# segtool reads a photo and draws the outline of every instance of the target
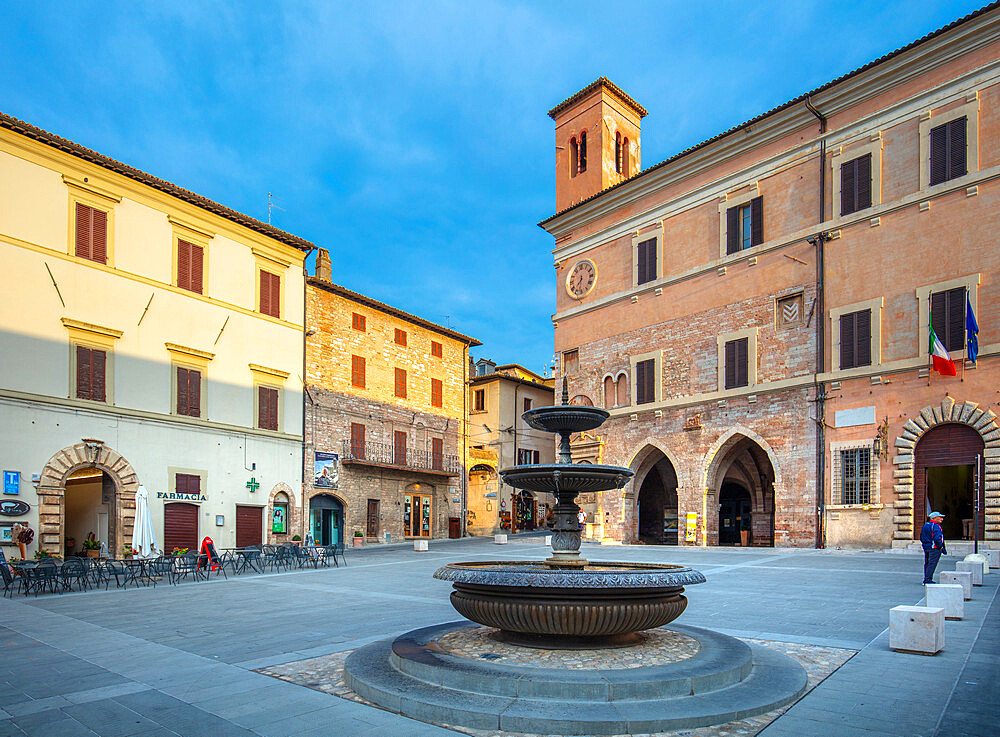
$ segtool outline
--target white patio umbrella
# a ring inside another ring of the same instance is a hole
[[[137,557],[142,558],[154,557],[160,554],[150,514],[148,503],[148,493],[144,486],[139,486],[135,499],[136,505],[132,541],[132,547]]]

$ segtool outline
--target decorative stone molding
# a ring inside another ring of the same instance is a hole
[[[918,415],[904,423],[902,431],[895,441],[896,454],[891,461],[895,464],[894,477],[897,500],[894,506],[903,513],[894,517],[896,528],[893,535],[894,539],[912,540],[915,522],[915,512],[913,508],[915,451],[918,442],[925,433],[939,424],[956,423],[969,425],[983,437],[985,448],[985,539],[990,540],[1000,540],[1000,496],[990,485],[1000,480],[1000,427],[993,411],[980,409],[978,404],[971,402],[958,403],[950,397],[945,397],[941,404],[923,408]]]

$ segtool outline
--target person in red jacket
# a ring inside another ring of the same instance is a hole
[[[928,516],[928,521],[923,525],[920,536],[921,543],[924,551],[924,584],[934,583],[933,576],[940,557],[947,554],[941,523],[945,515],[938,512],[931,512]]]

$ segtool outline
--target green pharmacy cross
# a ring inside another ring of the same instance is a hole
[[[249,481],[246,483],[246,487],[252,492],[256,492],[260,486],[259,482],[256,481],[254,477],[251,477]]]

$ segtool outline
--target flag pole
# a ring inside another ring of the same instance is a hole
[[[930,334],[932,330],[932,324],[931,301],[930,295],[928,295],[928,331],[927,335],[928,339],[928,367],[927,386],[931,387],[931,376],[933,372],[932,363],[933,359],[932,355],[933,347],[930,343]]]

